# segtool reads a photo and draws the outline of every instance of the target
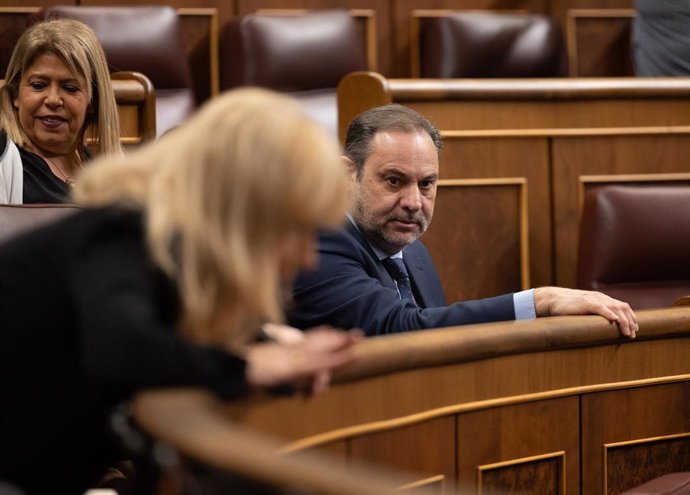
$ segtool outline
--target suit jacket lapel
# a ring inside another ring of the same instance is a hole
[[[378,274],[377,279],[385,286],[397,290],[397,287],[393,279],[384,267],[382,263],[373,249],[362,233],[348,220],[346,223],[346,230],[361,246],[369,257]]]

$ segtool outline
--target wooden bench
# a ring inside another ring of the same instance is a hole
[[[183,390],[141,395],[135,402],[135,415],[145,427],[169,438],[175,429],[184,430],[184,423],[153,426],[163,412],[197,407],[216,423],[230,420],[279,439],[283,452],[309,451],[328,452],[346,466],[360,461],[408,472],[405,484],[435,488],[437,493],[451,493],[455,483],[469,489],[469,493],[618,493],[669,472],[690,471],[690,306],[639,312],[640,332],[634,341],[622,340],[614,326],[597,316],[547,318],[529,322],[498,323],[414,332],[368,339],[357,346],[358,361],[335,375],[336,383],[328,393],[315,397],[295,396],[272,398],[260,396],[224,406],[205,392]],[[199,448],[206,442],[215,446],[213,434],[194,436]]]

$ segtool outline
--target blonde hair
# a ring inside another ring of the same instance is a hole
[[[71,19],[55,19],[35,24],[26,30],[17,42],[11,56],[5,77],[5,84],[0,90],[0,126],[16,144],[25,147],[30,141],[19,124],[18,112],[13,103],[18,96],[22,76],[41,54],[52,53],[59,57],[71,71],[83,77],[87,82],[87,93],[95,119],[87,117],[81,132],[81,144],[77,151],[81,162],[85,161],[84,150],[87,137],[93,138],[100,154],[120,154],[122,150],[119,138],[120,130],[116,104],[104,51],[93,30],[82,22]],[[96,129],[92,127],[88,137],[86,131],[91,123],[97,124]]]
[[[265,321],[282,321],[283,317],[278,249],[285,236],[296,233],[309,233],[320,227],[335,227],[342,222],[347,205],[346,181],[343,168],[339,163],[339,146],[327,132],[304,115],[297,103],[285,96],[259,89],[240,89],[218,96],[205,105],[190,121],[162,136],[159,140],[128,154],[125,159],[100,159],[87,169],[77,182],[73,197],[77,203],[87,206],[127,203],[145,209],[147,242],[155,263],[177,280],[183,307],[182,330],[194,340],[209,343],[242,344]]]

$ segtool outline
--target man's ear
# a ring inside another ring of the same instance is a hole
[[[343,155],[340,160],[343,165],[346,169],[346,172],[351,183],[354,183],[357,179],[357,168],[353,161],[348,157]]]

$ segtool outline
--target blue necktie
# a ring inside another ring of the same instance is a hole
[[[396,258],[391,257],[381,260],[385,268],[391,276],[396,282],[401,299],[405,300],[406,299],[411,301],[416,304],[412,291],[409,274],[402,258]]]

